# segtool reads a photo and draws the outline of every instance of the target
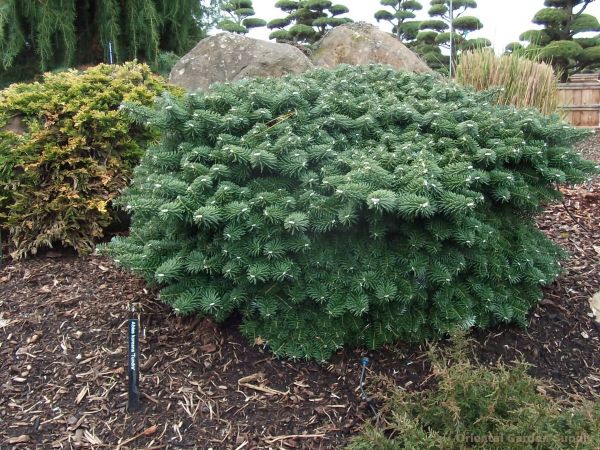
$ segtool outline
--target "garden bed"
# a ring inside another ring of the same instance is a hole
[[[236,322],[218,326],[208,320],[180,319],[157,301],[155,293],[147,290],[143,281],[118,269],[106,258],[73,256],[60,252],[51,252],[23,262],[5,262],[0,271],[0,447],[43,448],[211,448],[215,449],[286,448],[340,448],[370,415],[359,395],[360,357],[367,354],[359,350],[344,350],[325,365],[276,359],[259,344],[251,346],[238,334]],[[565,189],[565,204],[551,205],[538,222],[541,229],[570,251],[571,258],[564,262],[565,273],[546,291],[542,303],[530,314],[530,328],[503,327],[484,332],[475,332],[475,358],[484,363],[522,358],[532,364],[531,374],[549,380],[548,395],[576,394],[590,398],[600,389],[600,326],[592,319],[587,299],[600,290],[600,179],[576,189]],[[378,375],[408,389],[423,388],[432,378],[423,347],[398,345],[370,355],[372,372],[367,377],[368,391],[376,393],[378,387],[368,383]],[[141,341],[142,394],[143,412],[132,414],[126,413],[126,324],[132,304],[139,315],[144,332]]]

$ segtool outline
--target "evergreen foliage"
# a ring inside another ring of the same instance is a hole
[[[268,39],[273,39],[279,42],[290,42],[307,44],[311,44],[316,42],[323,37],[327,30],[346,23],[352,22],[351,19],[340,16],[349,12],[346,6],[339,4],[334,4],[328,0],[280,0],[275,3],[275,6],[287,14],[285,17],[272,20],[267,24],[268,28],[274,30],[270,35]]]
[[[81,252],[91,251],[104,228],[111,223],[110,202],[129,182],[129,177],[149,141],[155,138],[153,133],[133,123],[117,109],[123,100],[149,105],[165,88],[165,80],[152,74],[148,66],[128,63],[122,66],[101,65],[82,72],[71,71],[45,74],[42,81],[29,84],[14,84],[0,92],[0,229],[4,238],[8,235],[15,259],[36,252],[38,248],[61,244],[71,246]]]
[[[560,74],[563,82],[567,81],[569,75],[583,71],[592,70],[600,68],[600,35],[593,37],[581,37],[580,33],[600,31],[600,23],[596,17],[585,13],[587,7],[596,0],[544,0],[545,7],[536,13],[533,19],[533,23],[544,27],[540,30],[529,30],[521,34],[520,40],[528,42],[528,49],[535,50],[535,54],[553,65],[556,72]],[[511,49],[519,43],[511,43],[507,48]]]
[[[569,450],[573,449],[594,450],[600,448],[600,403],[578,399],[556,400],[544,394],[543,382],[527,375],[527,365],[521,361],[512,366],[499,363],[493,367],[480,366],[470,362],[463,342],[445,350],[432,349],[430,353],[436,382],[434,387],[424,391],[410,392],[394,387],[389,398],[385,399],[381,413],[380,428],[368,424],[361,434],[353,439],[346,450],[451,449],[502,450],[507,449]]]
[[[392,26],[392,32],[403,42],[408,45],[415,41],[419,31],[420,21],[414,20],[416,17],[415,11],[420,11],[423,7],[420,1],[413,0],[380,0],[380,4],[387,9],[378,10],[374,15],[375,19],[379,22],[383,20],[389,22]]]
[[[152,0],[3,0],[0,5],[0,83],[5,84],[12,81],[29,80],[37,73],[53,69],[109,62],[109,42],[112,43],[114,62],[122,62],[136,58],[155,64],[160,50],[184,54],[205,35],[206,23],[214,9],[215,1],[181,0],[158,1]]]
[[[216,85],[209,93],[197,92],[179,100],[164,94],[158,111],[133,105],[126,108],[135,121],[159,127],[165,133],[159,144],[150,146],[119,204],[133,215],[130,237],[114,239],[103,251],[162,287],[161,298],[181,314],[208,314],[221,322],[238,310],[243,316],[242,333],[256,342],[266,342],[277,355],[325,359],[345,344],[375,348],[399,339],[414,341],[443,335],[457,328],[485,327],[508,322],[526,323],[526,312],[540,299],[540,285],[550,284],[558,274],[561,251],[534,227],[533,216],[542,203],[560,197],[555,183],[579,183],[596,169],[570,149],[571,144],[587,134],[564,124],[558,117],[544,117],[534,111],[495,106],[489,93],[477,94],[428,74],[411,74],[376,65],[365,67],[341,66],[332,71],[318,69],[305,74]]]
[[[450,34],[450,0],[431,0],[431,5],[428,13],[431,19],[420,21],[419,26],[420,32],[417,36],[417,41],[414,48],[432,68],[444,71],[448,66],[450,57],[443,54],[442,49],[450,50],[450,41],[452,37],[452,60],[456,62],[456,57],[461,51],[487,47],[492,44],[489,40],[481,38],[469,39],[468,35],[472,32],[480,29],[484,26],[479,19],[470,15],[465,15],[468,11],[477,7],[476,0],[452,0],[454,33]]]
[[[164,52],[160,51],[156,61],[151,67],[155,72],[161,75],[167,80],[173,67],[181,58],[176,54],[172,52]]]
[[[228,13],[229,17],[220,21],[217,26],[220,29],[230,32],[240,34],[247,34],[251,28],[257,28],[266,26],[267,22],[265,20],[253,17],[255,14],[253,7],[252,0],[232,0],[222,5],[222,10]]]

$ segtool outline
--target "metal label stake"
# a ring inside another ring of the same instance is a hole
[[[141,408],[139,386],[139,319],[130,319],[128,325],[129,344],[128,351],[128,367],[129,365],[128,378],[129,385],[128,394],[128,411],[139,411]]]

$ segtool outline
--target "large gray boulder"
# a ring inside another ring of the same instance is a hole
[[[172,69],[169,78],[171,83],[191,91],[199,88],[206,89],[214,82],[234,81],[246,78],[263,77],[277,77],[290,73],[302,73],[314,67],[308,58],[297,48],[290,45],[270,42],[228,33],[221,33],[202,40],[188,53],[179,60]]]
[[[363,65],[372,63],[387,64],[398,70],[403,70],[415,72],[432,72],[431,68],[396,38],[372,25],[365,23],[353,23],[336,27],[329,31],[317,45],[312,55],[312,61],[318,66],[332,68],[340,64]]]

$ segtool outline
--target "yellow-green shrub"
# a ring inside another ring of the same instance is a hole
[[[521,449],[568,450],[573,449],[590,450],[600,448],[600,401],[589,401],[573,398],[558,400],[543,394],[543,389],[537,389],[543,382],[528,375],[526,363],[518,362],[511,366],[500,363],[492,367],[470,363],[466,353],[470,345],[460,336],[450,348],[442,351],[434,348],[429,352],[435,378],[434,386],[430,389],[414,392],[408,392],[399,388],[393,388],[391,392],[387,392],[380,413],[379,427],[368,423],[361,433],[354,438],[346,450],[405,449],[409,450],[440,449],[475,449],[484,450]]]
[[[143,153],[143,149],[154,137],[152,133],[128,119],[118,108],[125,101],[151,105],[155,97],[166,89],[166,82],[151,72],[148,66],[135,63],[128,63],[119,66],[100,65],[81,72],[73,70],[45,74],[41,82],[14,84],[0,92],[0,229],[9,240],[13,257],[18,258],[57,243],[73,247],[79,252],[92,251],[95,241],[103,235],[103,229],[111,223],[110,202],[128,183],[133,168]]]
[[[490,49],[480,49],[462,53],[456,72],[456,81],[462,85],[471,86],[478,90],[483,90],[498,87],[503,88],[497,100],[499,104],[535,108],[544,114],[550,114],[556,111],[558,104],[557,84],[558,80],[551,65],[528,58],[518,53],[506,54],[498,57]]]

